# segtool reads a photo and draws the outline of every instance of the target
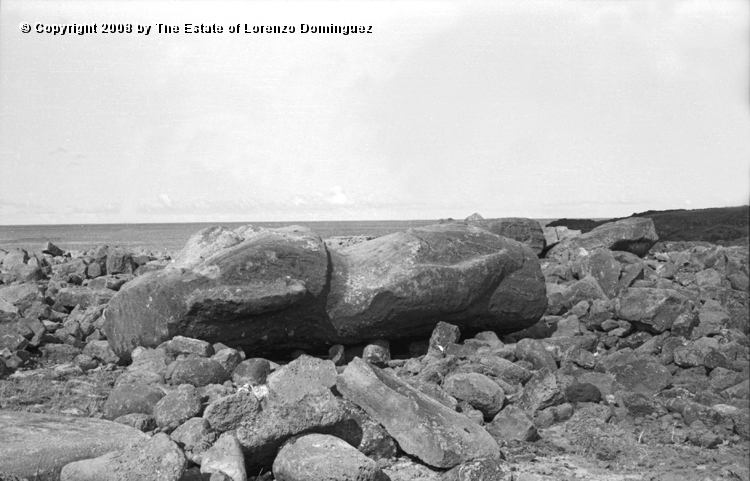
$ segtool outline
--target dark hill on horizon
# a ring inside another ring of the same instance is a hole
[[[650,210],[642,213],[634,213],[629,217],[645,217],[653,220],[660,241],[704,241],[714,243],[725,243],[748,237],[750,229],[750,205],[743,206],[687,210],[683,209],[659,211]],[[602,224],[626,218],[627,217],[599,221],[584,219],[561,219],[548,223],[549,227],[565,226],[571,229],[580,230],[585,233]]]

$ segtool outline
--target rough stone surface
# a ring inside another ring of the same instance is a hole
[[[239,390],[237,393],[222,397],[211,403],[204,412],[203,417],[214,430],[221,432],[232,430],[237,428],[243,419],[247,419],[257,414],[260,409],[260,405],[256,397],[253,393],[246,390]]]
[[[270,375],[267,380],[268,387],[276,394],[290,401],[294,401],[311,392],[319,391],[321,388],[328,389],[335,385],[337,377],[336,367],[332,361],[318,359],[307,355],[303,355]]]
[[[579,236],[566,239],[560,242],[547,253],[547,257],[563,260],[568,260],[576,249],[582,248],[588,251],[592,251],[597,248],[604,248],[613,251],[626,251],[643,257],[657,241],[658,237],[652,220],[648,218],[641,218],[633,217],[601,225],[586,233]]]
[[[514,405],[509,405],[498,414],[486,427],[487,432],[499,443],[512,440],[529,442],[539,439],[539,435],[533,421],[525,411]]]
[[[642,323],[654,332],[660,333],[671,328],[673,324],[679,317],[690,313],[690,307],[688,299],[675,290],[648,288],[629,288],[622,293],[616,304],[616,314],[618,318],[626,321]]]
[[[320,434],[310,434],[287,442],[281,449],[273,464],[273,473],[277,481],[329,480],[384,481],[390,480],[377,465],[374,461],[370,459],[342,440],[333,436]]]
[[[656,362],[648,359],[638,359],[631,362],[618,363],[609,370],[615,377],[616,381],[622,385],[625,389],[646,394],[655,394],[668,387],[672,384],[672,376],[667,368]]]
[[[248,465],[263,465],[272,461],[280,446],[291,437],[302,433],[327,432],[345,420],[345,414],[330,390],[321,389],[320,391],[309,393],[297,401],[290,402],[282,398],[267,398],[258,415],[245,418],[236,431],[237,438],[243,448]]]
[[[443,474],[442,481],[511,481],[513,477],[510,466],[504,460],[489,458],[484,458],[465,462]]]
[[[331,333],[326,325],[321,295],[325,286],[328,273],[328,255],[321,238],[307,229],[295,226],[272,230],[247,226],[231,231],[221,228],[205,229],[193,236],[173,264],[163,270],[147,273],[126,284],[112,301],[105,313],[105,333],[115,352],[123,356],[138,345],[155,347],[175,335],[224,343],[231,347],[240,345],[261,348],[265,346],[298,346]]]
[[[127,414],[135,413],[152,414],[154,406],[158,403],[165,394],[161,389],[152,385],[138,384],[125,384],[116,387],[112,390],[102,409],[105,419],[114,419]]]
[[[234,369],[231,376],[232,382],[240,386],[245,384],[256,385],[264,384],[271,370],[269,361],[262,358],[252,358],[243,361]]]
[[[221,435],[214,445],[202,454],[201,473],[219,473],[228,477],[233,481],[247,481],[247,475],[245,465],[244,456],[240,445],[234,433],[230,432]]]
[[[37,479],[41,481],[57,480],[63,467],[74,461],[96,457],[112,451],[121,451],[131,444],[144,442],[149,438],[136,429],[115,422],[86,418],[22,412],[0,411],[0,437],[2,444],[0,451],[0,469],[3,473],[29,479]]]
[[[438,468],[451,468],[465,461],[482,456],[495,457],[499,456],[499,448],[486,431],[464,416],[451,410],[385,371],[369,365],[355,358],[338,378],[337,387],[344,397],[361,407],[374,419],[383,425],[388,432],[405,452],[417,457],[427,464]]]
[[[168,375],[169,382],[174,385],[185,384],[190,384],[196,387],[200,387],[210,384],[220,384],[229,378],[229,375],[220,363],[209,359],[198,357],[191,357],[185,359],[177,360],[169,366]]]
[[[331,291],[328,297],[327,312],[338,335],[338,342],[348,343],[379,338],[411,337],[431,333],[438,318],[459,327],[480,330],[513,331],[532,325],[541,317],[546,306],[546,295],[539,261],[531,250],[522,244],[493,234],[485,230],[462,224],[439,224],[410,230],[381,237],[331,253],[332,266]]]
[[[174,442],[165,434],[159,433],[146,442],[131,447],[121,452],[112,452],[96,458],[73,462],[63,467],[60,478],[61,481],[100,481],[104,479],[111,481],[132,481],[137,479],[159,481],[178,481],[186,469],[187,461],[184,454]]]
[[[169,431],[173,430],[189,419],[198,416],[202,410],[200,399],[197,395],[194,388],[190,389],[185,389],[181,388],[169,393],[164,397],[154,406],[153,413],[156,422],[159,427]]]
[[[448,376],[444,379],[442,386],[445,391],[457,399],[465,401],[478,410],[487,418],[493,418],[501,409],[505,400],[505,394],[498,384],[493,381],[488,377],[479,373],[456,373]]]

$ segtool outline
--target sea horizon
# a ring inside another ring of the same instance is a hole
[[[324,238],[340,236],[361,235],[377,237],[412,228],[436,223],[440,219],[416,219],[408,220],[286,221],[264,222],[179,222],[169,223],[51,224],[0,225],[0,249],[8,250],[21,248],[30,251],[40,251],[46,242],[51,242],[64,250],[73,251],[80,251],[92,249],[100,245],[119,246],[146,252],[175,252],[181,249],[192,235],[207,227],[221,226],[231,229],[250,224],[267,228],[276,228],[292,225],[297,225],[309,228]],[[559,218],[539,218],[535,220],[543,226]]]

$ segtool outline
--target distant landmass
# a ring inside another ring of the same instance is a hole
[[[653,220],[660,241],[704,241],[718,244],[731,243],[747,238],[750,232],[750,205],[736,207],[714,208],[686,210],[685,209],[658,211],[651,210],[640,213],[634,213],[629,217],[645,217]],[[580,230],[585,233],[602,224],[624,218],[603,220],[577,219],[561,219],[548,223],[547,226],[564,226],[570,229]]]

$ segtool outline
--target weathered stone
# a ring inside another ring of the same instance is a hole
[[[504,461],[500,459],[488,458],[483,458],[475,460],[468,461],[450,470],[443,475],[442,481],[511,481],[513,477],[510,466]]]
[[[532,364],[535,370],[547,369],[551,371],[557,371],[557,364],[551,354],[546,350],[541,342],[531,339],[523,339],[516,344],[516,355],[519,359],[524,360]]]
[[[186,469],[187,461],[183,453],[171,439],[165,434],[159,433],[146,442],[130,447],[124,451],[108,453],[96,458],[73,462],[63,468],[60,477],[60,481],[99,481],[105,479],[111,481],[129,481],[137,479],[147,479],[157,481],[178,481]]]
[[[643,257],[656,242],[658,238],[652,219],[647,218],[631,217],[599,226],[588,232],[579,236],[563,240],[555,246],[547,253],[547,257],[562,260],[568,260],[576,249],[582,248],[588,251],[592,251],[597,248],[604,248],[613,251],[626,251]]]
[[[518,241],[526,245],[538,256],[543,252],[546,246],[546,237],[539,222],[533,219],[525,218],[506,218],[484,219],[475,219],[471,220],[467,218],[466,223],[489,231],[497,235]]]
[[[460,336],[460,330],[457,326],[440,321],[434,328],[429,341],[428,353],[432,356],[437,357],[441,357],[445,354],[445,350],[448,345],[452,343],[458,343]]]
[[[4,474],[43,481],[57,480],[64,465],[78,460],[96,457],[109,452],[120,452],[132,444],[145,442],[148,437],[136,429],[114,422],[82,417],[76,417],[20,412],[0,411],[0,437],[2,444],[0,451],[0,470]]]
[[[578,382],[570,385],[565,388],[565,398],[570,402],[591,402],[595,403],[601,401],[601,393],[598,387],[592,384]]]
[[[245,417],[236,431],[237,439],[243,447],[245,458],[249,466],[263,465],[272,461],[281,445],[290,438],[301,433],[327,432],[345,420],[345,414],[330,390],[322,390],[308,394],[293,403],[282,398],[268,398],[257,416]]]
[[[273,473],[275,478],[281,481],[334,480],[381,481],[389,480],[376,463],[339,438],[321,434],[310,434],[287,442],[281,449],[273,464]]]
[[[592,251],[589,256],[585,258],[585,265],[584,269],[586,273],[591,275],[595,278],[607,297],[612,298],[616,295],[621,269],[620,263],[616,261],[610,250],[600,248]]]
[[[200,399],[197,395],[194,387],[187,385],[169,393],[157,402],[153,410],[153,415],[158,426],[164,430],[170,431],[170,432],[189,419],[199,416],[203,409]]]
[[[171,432],[170,437],[181,448],[192,451],[194,447],[199,445],[202,441],[211,431],[209,423],[203,418],[196,417],[188,420]]]
[[[71,362],[75,359],[76,356],[82,353],[82,350],[71,345],[59,344],[46,344],[41,346],[42,357],[45,362],[49,364],[59,364]]]
[[[211,357],[214,353],[214,349],[212,345],[205,341],[182,336],[176,336],[159,346],[159,347],[164,349],[168,354],[174,357],[178,356],[182,354],[187,355],[194,354],[203,357]]]
[[[240,386],[245,384],[256,385],[265,384],[267,377],[270,373],[270,364],[268,360],[261,358],[252,358],[241,362],[234,370],[231,377],[233,383]]]
[[[42,253],[50,255],[54,257],[59,256],[63,256],[65,252],[60,248],[51,242],[47,241],[42,249]]]
[[[501,409],[505,400],[505,393],[498,385],[485,375],[478,373],[455,373],[446,377],[443,382],[443,389],[448,393],[457,399],[465,401],[478,410],[487,418],[493,418]]]
[[[161,389],[152,385],[134,384],[126,384],[113,388],[102,409],[105,419],[114,419],[127,414],[136,413],[152,414],[154,407],[165,395]]]
[[[210,359],[221,364],[224,369],[228,373],[232,373],[234,370],[244,359],[243,355],[238,350],[230,348],[226,348],[215,353]]]
[[[502,358],[496,357],[490,357],[479,356],[470,358],[470,363],[460,367],[463,372],[478,372],[486,375],[492,378],[499,378],[512,385],[521,384],[525,383],[531,378],[533,373],[528,369],[518,364]]]
[[[332,361],[318,359],[307,355],[303,355],[270,375],[267,380],[268,387],[277,395],[289,401],[294,401],[301,398],[307,394],[322,389],[329,389],[336,384],[337,374],[336,368]]]
[[[147,432],[156,428],[156,423],[152,415],[142,413],[130,413],[132,414],[127,414],[114,419],[114,422],[128,426],[129,426],[142,432]]]
[[[486,427],[487,432],[499,443],[515,440],[529,442],[538,440],[540,438],[536,427],[530,416],[520,408],[511,404],[501,411]]]
[[[16,266],[21,264],[25,264],[29,259],[28,253],[22,249],[13,249],[6,254],[2,259],[2,268],[6,271],[10,271]]]
[[[387,366],[388,362],[391,360],[390,345],[388,341],[383,339],[369,342],[363,350],[362,359],[367,362],[382,368]]]
[[[116,293],[115,291],[104,288],[97,288],[97,289],[86,287],[74,286],[76,287],[67,287],[60,289],[57,295],[57,303],[68,308],[72,308],[77,305],[84,309],[93,306],[103,305],[109,303]]]
[[[101,340],[96,341],[89,341],[83,351],[83,353],[101,361],[104,363],[119,363],[119,358],[111,349],[107,341]]]
[[[538,411],[563,403],[565,400],[559,384],[555,375],[546,369],[535,373],[525,386],[522,394],[517,402],[518,406],[525,410],[532,415]]]
[[[16,312],[23,315],[35,302],[43,300],[39,288],[33,283],[25,283],[4,287],[0,287],[0,301],[4,301],[14,307]]]
[[[624,291],[616,303],[616,314],[621,319],[629,321],[642,323],[654,332],[659,333],[671,328],[676,319],[690,312],[689,300],[675,290],[644,288],[631,288]]]
[[[175,335],[223,342],[230,346],[245,345],[257,351],[267,346],[285,347],[315,345],[318,339],[331,337],[331,329],[325,317],[322,296],[328,274],[328,257],[322,239],[307,229],[295,226],[272,230],[246,226],[233,231],[229,237],[240,237],[243,241],[226,243],[221,240],[223,234],[231,231],[211,229],[202,231],[192,237],[182,254],[178,255],[174,263],[163,270],[147,273],[126,284],[111,303],[106,313],[105,332],[115,352],[129,351],[137,345],[155,346]]]
[[[221,435],[214,445],[202,455],[201,473],[218,473],[223,474],[233,481],[247,481],[247,475],[245,465],[244,457],[241,446],[233,432],[228,432]]]
[[[218,362],[209,359],[198,357],[191,357],[185,359],[177,360],[168,367],[167,377],[170,383],[174,385],[185,384],[190,384],[196,387],[200,387],[210,384],[220,384],[229,378],[229,375]]]
[[[355,359],[338,378],[337,387],[344,397],[361,407],[374,419],[383,425],[404,451],[435,467],[449,468],[473,458],[484,456],[495,457],[499,455],[498,447],[484,430],[467,418],[449,409],[387,372]]]
[[[108,250],[106,257],[106,270],[107,274],[112,275],[122,273],[133,273],[137,267],[132,258],[132,254],[124,248],[115,247]]]
[[[672,377],[668,369],[661,365],[647,358],[642,359],[637,359],[631,362],[626,362],[618,363],[608,370],[615,376],[616,381],[626,389],[632,391],[647,394],[655,394],[668,387],[672,384]]]
[[[210,404],[206,409],[203,415],[203,419],[207,420],[212,429],[219,432],[225,432],[231,430],[236,429],[244,419],[249,418],[256,415],[260,409],[260,405],[257,398],[253,393],[243,389],[234,394],[220,398]]]
[[[331,434],[346,441],[362,453],[374,460],[383,459],[389,459],[397,455],[398,449],[396,442],[381,425],[372,419],[360,408],[353,403],[345,399],[339,399],[340,405],[344,411],[347,420],[335,427]]]

